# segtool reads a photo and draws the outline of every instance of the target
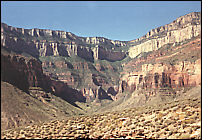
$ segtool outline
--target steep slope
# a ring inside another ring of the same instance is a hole
[[[82,114],[86,114],[82,110],[75,107],[60,98],[57,97],[50,93],[47,93],[41,89],[36,87],[31,89],[30,90],[30,95],[26,93],[14,86],[6,82],[1,81],[1,130],[5,130],[24,126],[36,123],[50,121],[54,119],[60,119],[65,118],[69,116]]]
[[[155,104],[155,105],[136,107],[119,111],[110,111],[103,113],[85,116],[76,117],[72,117],[66,118],[62,120],[55,120],[48,122],[32,125],[30,125],[24,128],[5,131],[1,132],[1,138],[12,139],[36,138],[41,139],[78,139],[80,138],[101,139],[143,139],[200,139],[201,137],[201,97],[200,99],[201,90],[199,89],[195,95],[200,95],[198,96],[191,96],[185,99],[180,98],[174,101]],[[194,91],[187,91],[192,93]]]
[[[3,48],[1,48],[1,94],[1,111],[2,117],[1,121],[2,125],[2,130],[7,129],[14,128],[32,123],[47,121],[55,118],[59,119],[65,117],[75,115],[85,114],[85,112],[78,107],[75,103],[77,101],[81,102],[85,102],[85,97],[78,91],[69,87],[65,84],[63,82],[51,80],[50,77],[43,74],[42,66],[40,62],[36,59],[30,56],[28,57],[21,55],[17,54],[13,52],[10,53]]]
[[[2,130],[14,128],[32,123],[47,121],[55,118],[60,119],[68,116],[85,114],[88,111],[92,112],[93,111],[88,109],[82,110],[80,107],[86,108],[85,104],[80,106],[76,105],[88,101],[106,99],[112,100],[112,99],[105,90],[103,90],[100,83],[108,82],[106,76],[98,72],[92,63],[94,61],[99,64],[99,61],[104,61],[108,60],[112,62],[107,62],[110,66],[101,67],[107,69],[113,69],[113,67],[109,64],[115,61],[120,60],[126,57],[125,53],[118,50],[108,51],[105,49],[111,49],[111,47],[121,47],[125,46],[125,42],[113,41],[103,38],[84,38],[78,37],[70,33],[65,37],[64,32],[59,32],[57,35],[57,31],[37,30],[32,35],[32,30],[12,27],[2,23],[1,26],[1,70],[2,80],[1,84],[2,88],[1,91],[3,92],[1,100],[2,106]],[[81,81],[78,86],[83,87],[83,91],[77,90],[76,81],[71,85],[66,76],[63,81],[62,75],[66,70],[70,72],[73,77],[78,76],[86,81]],[[82,75],[77,75],[84,69],[86,64],[89,68],[81,73]],[[54,71],[45,65],[48,65],[53,64]],[[93,95],[88,95],[87,90],[94,91]],[[56,67],[61,69],[63,73],[56,71]],[[107,44],[107,48],[103,48],[102,44]],[[102,57],[102,53],[106,53],[104,58]],[[55,78],[54,74],[57,74],[59,78]],[[44,61],[42,60],[53,59],[50,61]],[[91,74],[90,78],[85,73]],[[116,74],[115,78],[115,82],[118,79]],[[113,86],[113,83],[106,87]],[[114,57],[119,54],[119,58]],[[86,106],[93,106],[96,104],[88,105]],[[69,60],[64,62],[63,59]],[[65,69],[66,65],[69,69]],[[15,101],[15,105],[11,103]],[[72,42],[73,39],[77,42]],[[62,61],[58,61],[59,58]],[[76,73],[75,70],[79,70]],[[86,87],[91,87],[90,89]]]
[[[30,98],[33,97],[42,102],[41,107],[46,107],[45,103],[51,102],[51,106],[59,111],[63,110],[61,116],[72,115],[71,107],[75,109],[75,114],[80,114],[100,112],[107,110],[121,110],[130,107],[142,106],[146,104],[161,103],[176,100],[178,97],[184,99],[184,92],[188,95],[198,95],[201,88],[201,53],[200,13],[191,13],[177,19],[170,24],[155,29],[151,31],[145,36],[134,41],[114,41],[100,37],[80,37],[68,32],[39,29],[27,29],[11,27],[3,23],[1,25],[1,70],[3,91],[7,90],[8,83],[10,83],[9,88],[13,91],[13,85],[23,91],[12,92],[8,94],[19,93],[21,92]],[[3,106],[8,106],[7,111],[5,109],[2,117],[5,118],[3,124],[7,128],[16,123],[12,117],[16,112],[11,109],[11,114],[8,109],[14,107],[3,102]],[[32,114],[24,115],[26,106],[22,105],[24,98],[20,98],[15,106],[23,109],[18,111],[23,115],[24,124],[26,119],[32,119]],[[31,108],[26,111],[37,112]],[[10,99],[4,94],[5,101]],[[44,116],[42,115],[37,118],[43,120]],[[48,113],[43,108],[41,112]],[[59,99],[50,100],[50,97]],[[5,113],[10,114],[7,118]],[[4,122],[10,121],[9,125]]]
[[[201,13],[199,12],[193,12],[186,15],[180,17],[175,20],[171,23],[164,26],[162,26],[152,30],[149,32],[144,36],[135,40],[130,41],[129,43],[131,47],[130,47],[129,51],[129,55],[131,58],[135,58],[137,56],[141,53],[146,52],[157,50],[163,46],[167,44],[179,43],[193,38],[198,36],[201,32]]]
[[[68,56],[76,55],[84,59],[92,62],[98,59],[103,59],[111,61],[116,61],[124,59],[126,57],[126,53],[121,51],[121,48],[127,46],[127,42],[121,41],[115,41],[111,40],[101,37],[79,37],[69,32],[60,31],[56,31],[43,29],[30,29],[16,28],[8,25],[4,23],[1,23],[1,36],[2,46],[4,47],[20,53],[25,52],[31,55],[36,57],[43,56],[61,56],[70,57]]]
[[[129,49],[129,56],[131,57],[130,52],[136,56],[132,56],[133,59],[123,65],[123,72],[121,72],[121,77],[119,83],[118,93],[114,99],[117,101],[111,105],[116,104],[117,108],[128,108],[130,103],[132,107],[133,106],[140,106],[148,103],[163,102],[166,100],[173,100],[188,90],[192,88],[197,87],[201,85],[201,44],[200,21],[200,13],[191,13],[179,18],[171,24],[172,26],[168,29],[168,33],[173,31],[180,35],[182,39],[179,43],[177,40],[172,41],[172,36],[166,36],[171,41],[166,42],[160,47],[156,49],[152,50],[146,50],[145,48],[150,47],[148,48],[152,49],[152,45],[147,45],[143,42],[140,42],[144,39],[148,42],[154,40],[153,36],[160,37],[159,34],[161,35],[160,31],[154,33],[150,36],[145,36],[142,40],[138,38],[140,44],[138,42],[133,43],[134,46]],[[191,34],[185,30],[183,31],[185,35],[181,34],[181,30],[184,28],[190,28],[194,29]],[[130,50],[139,48],[142,44],[141,52],[136,51],[134,52]],[[176,22],[180,22],[183,21],[181,25]],[[190,39],[186,37],[190,35]],[[197,26],[197,28],[193,27]]]
[[[163,47],[157,51],[154,51],[148,54],[145,54],[145,57],[136,58],[127,63],[124,68],[125,75],[122,77],[123,81],[127,82],[129,87],[133,85],[134,90],[140,88],[140,89],[147,88],[155,88],[168,86],[173,88],[193,86],[200,85],[202,80],[198,78],[201,74],[201,41],[200,36],[198,38],[191,40],[186,43],[185,41],[183,45],[178,45],[174,46],[172,45]],[[123,92],[124,88],[123,86],[122,90]]]
[[[108,95],[107,90],[110,88],[114,88],[114,85],[118,85],[119,73],[121,69],[120,64],[123,59],[127,57],[127,53],[121,50],[124,48],[127,50],[127,42],[121,41],[115,41],[111,40],[101,37],[79,37],[69,32],[47,30],[41,29],[30,29],[16,28],[2,23],[1,30],[2,31],[1,38],[1,42],[2,47],[8,51],[12,51],[25,56],[31,56],[42,62],[42,66],[44,73],[52,79],[57,81],[61,81],[65,83],[76,90],[79,90],[90,102],[96,98],[103,99],[107,98],[112,100],[111,94]]]
[[[67,101],[72,104],[76,101],[85,101],[85,99],[80,92],[76,90],[71,88],[63,82],[51,80],[49,76],[45,75],[43,72],[41,63],[39,61],[32,57],[26,57],[22,55],[16,54],[15,53],[11,54],[2,48],[1,59],[1,68],[2,80],[11,84],[28,93],[30,91],[28,91],[30,87],[39,87],[43,89],[44,91],[53,93],[54,94],[61,97]],[[64,94],[66,95],[64,97],[63,93]]]

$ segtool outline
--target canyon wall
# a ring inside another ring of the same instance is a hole
[[[107,50],[103,47],[99,47],[98,50],[98,54],[95,56],[98,56],[98,59],[103,60],[107,60],[112,62],[116,61],[120,61],[124,59],[126,57],[126,53],[118,51]]]
[[[51,86],[50,79],[50,78],[43,74],[43,72],[42,67],[40,62],[33,58],[31,59],[25,59],[24,57],[17,55],[12,56],[10,55],[5,55],[1,54],[1,68],[2,80],[7,82],[18,87],[20,89],[28,93],[29,87],[40,87],[44,89],[45,91],[49,92],[51,91],[50,84]]]
[[[40,62],[33,60],[28,63],[22,58],[14,60],[19,57],[9,57],[2,56],[3,60],[4,81],[9,76],[8,81],[12,82],[22,89],[28,90],[28,86],[39,86],[49,90],[65,99],[72,98],[74,102],[75,100],[84,101],[84,100],[91,101],[97,99],[110,99],[114,100],[116,95],[127,91],[132,92],[139,89],[154,89],[166,87],[175,88],[187,87],[192,86],[196,86],[200,84],[199,74],[200,68],[200,57],[198,53],[200,46],[193,46],[199,42],[192,42],[195,38],[199,38],[201,34],[200,19],[200,13],[194,12],[178,18],[171,23],[152,30],[142,37],[138,39],[129,42],[125,41],[110,40],[102,37],[79,37],[69,32],[40,29],[29,29],[17,28],[1,23],[1,47],[9,51],[15,52],[19,54],[27,53],[35,58],[44,60]],[[135,57],[144,52],[151,52],[148,56],[140,57]],[[125,63],[121,61],[129,55],[131,61]],[[182,46],[176,49],[175,47],[183,43],[191,47]],[[171,61],[165,59],[177,57]],[[183,59],[187,52],[192,52]],[[128,45],[131,46],[127,52],[122,50],[127,50]],[[17,72],[20,77],[14,74],[8,74]],[[170,64],[177,60],[180,60],[175,64]],[[125,71],[127,67],[131,67],[129,71]],[[123,69],[122,75],[118,74]],[[26,84],[23,85],[22,81],[26,81]],[[21,76],[23,80],[18,82]],[[168,44],[169,48],[164,48]],[[36,65],[33,69],[31,65]],[[30,72],[21,72],[25,70]],[[191,43],[186,44],[186,41]],[[163,56],[164,61],[161,61]],[[49,82],[45,83],[46,79]],[[174,52],[169,54],[172,50]],[[99,61],[101,60],[108,60],[106,61]],[[13,75],[15,78],[11,79]],[[35,74],[36,72],[41,74]],[[163,51],[158,51],[162,49]]]
[[[134,95],[132,93],[137,93],[136,91],[144,90],[143,96],[148,100],[151,97],[157,97],[156,94],[170,96],[170,95],[178,93],[180,90],[202,85],[201,84],[201,26],[200,19],[201,13],[199,12],[194,12],[178,18],[171,23],[152,30],[142,37],[138,39],[130,41],[129,45],[133,46],[129,48],[129,55],[132,60],[125,64],[123,70],[119,83],[118,93],[115,98],[116,99],[120,98],[125,93],[132,94],[132,96],[138,97],[140,94]],[[151,52],[149,53],[143,53],[145,52]]]
[[[59,73],[55,76],[59,76],[58,81],[50,79],[52,73],[47,74],[45,75],[42,68],[42,64],[45,65],[51,66],[56,65],[56,67],[75,67],[77,66],[73,65],[60,61],[56,63],[49,62],[48,64],[39,62],[39,61],[34,58],[29,58],[19,55],[9,55],[1,54],[1,68],[2,80],[11,84],[28,93],[29,93],[29,88],[32,87],[41,87],[44,91],[53,93],[57,96],[58,96],[72,104],[76,101],[84,102],[89,101],[91,101],[97,98],[98,99],[112,99],[105,90],[104,90],[99,86],[94,84],[96,80],[99,84],[106,84],[101,77],[94,75],[90,74],[92,75],[92,77],[88,77],[93,81],[88,81],[90,85],[90,89],[86,88],[81,89],[83,90],[78,90],[70,87],[72,82],[72,84],[74,84],[79,81],[79,79],[75,79],[75,76],[70,73]],[[61,74],[63,74],[68,75],[64,78],[66,79],[61,79]],[[87,67],[80,68],[80,66],[76,67],[79,69],[88,68],[87,63],[84,66],[86,65]],[[94,92],[93,93],[92,96],[90,91]]]
[[[157,50],[163,46],[170,43],[170,44],[182,42],[191,38],[199,36],[199,35],[201,32],[201,20],[200,22],[201,17],[201,13],[199,12],[194,12],[178,18],[170,24],[168,24],[152,30],[149,32],[144,36],[138,39],[130,41],[131,46],[129,50],[129,56],[132,58],[134,58],[140,54],[140,53],[145,52],[153,51]]]
[[[87,102],[88,101],[92,101],[97,98],[98,99],[105,99],[105,98],[109,99],[114,98],[110,96],[114,96],[115,92],[112,92],[115,82],[119,80],[119,76],[113,75],[117,70],[114,67],[109,64],[111,63],[103,64],[98,63],[94,66],[92,63],[84,61],[85,62],[79,61],[75,61],[73,60],[69,62],[70,61],[64,60],[54,60],[56,61],[50,60],[44,60],[46,61],[42,61],[42,66],[49,71],[44,71],[45,74],[55,79],[63,82],[71,87],[76,89],[81,92],[84,97],[86,97]],[[110,77],[108,77],[104,76],[107,74],[107,76],[110,75]],[[111,74],[106,71],[109,71],[113,74]],[[110,88],[109,92],[106,91]]]
[[[179,62],[181,63],[174,65],[158,64],[146,64],[142,65],[141,70],[142,71],[135,72],[131,72],[127,74],[126,74],[121,78],[120,83],[119,92],[121,93],[128,90],[128,91],[132,92],[136,90],[143,89],[152,89],[165,87],[169,87],[175,89],[175,88],[188,87],[192,87],[196,86],[201,85],[201,79],[198,77],[201,77],[201,59],[196,60],[198,61],[192,63],[187,61]]]
[[[116,50],[116,48],[122,47],[126,47],[127,42],[121,41],[115,41],[111,40],[101,37],[89,37],[85,38],[83,37],[79,37],[73,34],[68,32],[47,30],[43,29],[30,29],[16,28],[2,23],[1,31],[1,46],[9,51],[11,50],[19,54],[26,53],[36,58],[45,58],[51,56],[61,56],[69,58],[76,56],[78,56],[90,62],[94,62],[96,60],[105,60],[113,62],[120,61],[128,55],[125,52]],[[53,62],[49,60],[42,62],[42,68],[50,71],[44,71],[44,74],[56,80],[63,82],[73,88],[77,89],[85,97],[94,99],[94,97],[99,99],[106,98],[111,99],[106,92],[99,86],[103,86],[107,89],[113,85],[108,83],[105,77],[100,76],[91,74],[92,69],[96,71],[95,67],[84,62],[75,62],[74,64],[71,62],[60,60]],[[87,70],[90,75],[86,74],[88,80],[81,79],[81,77],[84,77],[80,72],[76,73],[71,71],[74,70],[80,71]],[[83,87],[78,89],[76,88],[82,84],[84,80],[88,87]],[[93,90],[95,95],[89,97],[89,90]],[[60,69],[66,72],[56,72],[55,69]],[[113,77],[110,79],[114,79]],[[62,88],[66,89],[65,87]],[[114,48],[114,50],[111,49]]]
[[[101,37],[79,37],[69,32],[60,31],[56,31],[44,29],[28,29],[18,28],[7,25],[3,23],[1,25],[1,45],[6,48],[10,49],[19,53],[25,52],[35,57],[54,56],[61,56],[68,57],[74,55],[76,55],[87,60],[92,62],[95,59],[105,59],[109,61],[118,61],[123,59],[127,56],[125,52],[118,51],[114,51],[110,50],[111,48],[123,47],[127,46],[127,42],[121,41],[115,41],[111,40]],[[95,46],[97,46],[97,50],[95,50]],[[111,53],[107,53],[109,49]],[[108,57],[100,57],[103,55]]]
[[[9,83],[28,93],[29,93],[29,88],[32,87],[38,87],[42,88],[46,93],[50,92],[55,95],[58,96],[72,104],[76,101],[85,102],[86,100],[84,96],[82,96],[82,93],[70,87],[66,84],[60,81],[51,80],[49,76],[45,75],[43,72],[41,63],[37,60],[33,58],[29,59],[23,56],[19,55],[7,55],[1,54],[1,69],[2,81],[8,82]]]
[[[138,57],[134,58],[130,61],[124,65],[123,71],[119,83],[118,93],[115,98],[115,100],[121,98],[126,93],[133,96],[133,97],[138,99],[140,96],[144,96],[144,102],[158,98],[170,97],[171,98],[181,95],[186,90],[191,88],[196,87],[201,85],[201,36],[194,38],[187,42],[183,42],[182,44],[174,45],[168,47],[164,45],[161,49],[154,51],[143,57]]]

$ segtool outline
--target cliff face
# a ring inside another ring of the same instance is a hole
[[[129,45],[133,46],[129,48],[129,56],[133,59],[124,65],[122,76],[119,82],[119,89],[115,99],[120,98],[124,92],[129,93],[136,97],[143,96],[142,99],[143,102],[157,96],[156,94],[169,96],[177,93],[181,90],[189,87],[193,87],[201,85],[201,65],[201,26],[200,19],[201,13],[195,12],[178,18],[171,23],[152,30],[142,37],[138,39],[130,41]],[[134,94],[141,90],[144,90],[144,95]]]
[[[70,66],[71,68],[76,67],[62,61],[55,63],[47,63],[49,64],[43,63],[41,64],[39,61],[33,58],[31,59],[27,59],[27,58],[20,55],[7,55],[1,54],[1,67],[2,80],[11,84],[28,93],[29,93],[29,88],[32,87],[41,87],[44,91],[53,93],[57,96],[58,96],[72,104],[76,101],[83,102],[88,101],[92,101],[97,98],[98,99],[112,99],[105,90],[103,90],[101,86],[110,86],[111,84],[106,83],[106,81],[97,75],[93,75],[90,77],[91,81],[88,81],[90,89],[84,88],[80,89],[82,90],[77,90],[70,87],[71,86],[75,85],[77,83],[78,85],[80,79],[76,79],[75,76],[70,73],[59,73],[55,76],[60,78],[57,78],[59,81],[49,79],[51,78],[49,77],[53,77],[52,73],[44,74],[42,69],[42,65],[53,66],[62,68]],[[77,69],[83,69],[87,68],[88,70],[88,65],[87,63],[81,67],[77,66]],[[60,77],[64,76],[63,77],[65,76],[65,80]],[[111,92],[108,93],[111,94]]]
[[[114,56],[111,58],[107,52],[112,48],[123,47],[127,46],[127,42],[121,41],[115,41],[111,40],[101,37],[79,37],[69,32],[40,29],[30,29],[16,28],[2,23],[1,26],[1,45],[6,48],[8,48],[16,52],[20,53],[25,52],[35,57],[46,56],[61,56],[68,57],[74,55],[76,55],[92,62],[95,59],[100,59],[101,55],[105,55],[108,56],[105,60],[113,61],[117,61],[121,60],[125,57],[126,53],[124,52],[118,51],[110,51],[110,55]],[[99,47],[98,48],[95,52],[94,49],[95,46]],[[106,49],[99,49],[103,47]],[[105,59],[105,58],[102,57],[101,59]],[[122,57],[119,56],[121,54]],[[116,60],[117,55],[118,57]]]
[[[100,47],[98,48],[97,49],[97,53],[99,54],[96,54],[97,58],[98,59],[103,60],[107,60],[112,62],[117,61],[123,60],[126,56],[126,53],[122,52],[115,51],[109,50],[104,49],[104,47]]]
[[[80,37],[68,32],[39,29],[27,29],[11,27],[3,23],[1,25],[1,47],[9,51],[11,50],[19,54],[27,53],[36,58],[39,58],[41,62],[34,60],[25,61],[23,57],[16,57],[2,56],[2,63],[4,75],[3,79],[15,84],[20,88],[26,90],[31,86],[39,86],[50,91],[66,100],[70,99],[82,101],[86,100],[91,101],[97,99],[111,99],[115,100],[121,93],[128,91],[131,93],[139,89],[156,89],[165,87],[176,88],[195,86],[200,84],[199,74],[201,54],[200,30],[200,13],[191,13],[177,19],[171,23],[161,27],[152,30],[142,37],[138,39],[129,42],[125,41],[115,41],[100,37]],[[128,61],[128,53],[131,61],[124,63],[123,59],[127,58],[126,61]],[[131,45],[127,53],[122,50],[127,50],[128,45]],[[22,83],[26,80],[26,84]],[[18,72],[18,75],[13,74]],[[23,80],[19,80],[21,77]]]
[[[116,67],[114,67],[108,62],[104,64],[100,64],[99,62],[95,65],[94,66],[91,62],[81,61],[74,61],[77,59],[71,60],[57,60],[59,59],[54,60],[54,58],[51,58],[51,60],[42,60],[42,65],[44,68],[44,73],[49,76],[55,79],[63,82],[73,88],[77,89],[81,92],[83,96],[87,98],[87,101],[92,101],[97,98],[98,99],[104,99],[106,98],[111,99],[111,93],[108,94],[107,90],[111,87],[112,88],[116,82],[117,81],[119,80],[119,76],[117,74],[113,74],[117,72]]]
[[[201,40],[200,36],[195,38],[188,42],[183,42],[183,44],[165,46],[160,49],[147,54],[143,57],[144,56],[137,58],[133,59],[124,66],[123,76],[120,78],[119,85],[119,90],[116,98],[120,98],[124,92],[130,93],[134,93],[136,91],[141,90],[145,90],[144,93],[145,99],[152,97],[156,97],[156,93],[157,94],[161,93],[166,95],[175,94],[182,89],[187,88],[193,87],[201,85]]]
[[[192,87],[197,86],[201,84],[201,79],[196,77],[201,77],[201,61],[200,59],[193,63],[184,61],[176,65],[156,64],[146,64],[142,65],[141,71],[136,72],[132,72],[123,76],[121,79],[120,88],[119,87],[119,92],[123,92],[126,90],[130,90],[128,91],[132,92],[139,89],[147,89],[167,87],[175,88],[186,87]]]
[[[42,67],[44,72],[47,76],[59,81],[63,82],[71,87],[79,90],[83,96],[82,99],[88,97],[88,93],[83,93],[84,90],[87,91],[90,89],[93,90],[95,95],[94,95],[89,98],[94,98],[94,96],[99,99],[106,98],[111,98],[107,95],[103,96],[99,86],[104,86],[105,90],[114,85],[113,83],[109,84],[110,81],[107,81],[108,77],[92,74],[92,71],[96,72],[96,68],[91,64],[86,63],[89,62],[94,63],[94,61],[105,60],[113,62],[120,61],[126,57],[126,53],[120,50],[121,47],[127,47],[127,41],[115,41],[111,40],[101,37],[79,37],[69,32],[48,30],[42,29],[29,29],[17,28],[1,23],[1,46],[9,51],[11,50],[19,54],[23,54],[26,53],[34,57],[39,59],[43,58],[45,59],[51,57],[64,57],[69,59],[71,61],[58,60],[53,62],[49,60],[42,61]],[[72,63],[71,59],[74,58],[83,61],[79,62]],[[110,77],[110,79],[117,81],[117,76]],[[90,74],[83,74],[82,70]],[[60,88],[66,89],[65,85]],[[83,85],[87,85],[87,87],[83,87]],[[78,59],[77,56],[81,58],[81,59]],[[55,91],[60,91],[59,89]],[[82,60],[88,61],[86,62]]]
[[[21,56],[17,55],[12,56],[10,55],[2,55],[1,53],[1,68],[2,80],[12,84],[13,85],[17,86],[20,89],[28,93],[29,87],[40,87],[47,91],[50,91],[50,80],[48,76],[43,75],[43,71],[40,62],[35,59],[25,60],[25,58]]]
[[[201,17],[201,13],[197,12],[194,12],[178,18],[174,21],[171,23],[152,30],[149,32],[144,36],[138,39],[130,41],[130,43],[128,43],[132,46],[129,50],[129,56],[132,58],[134,58],[143,52],[147,52],[157,50],[163,46],[167,44],[179,43],[197,36],[201,33],[201,27],[200,23]]]
[[[73,89],[66,84],[60,81],[51,80],[49,76],[45,75],[43,72],[41,63],[37,60],[33,58],[29,59],[23,56],[19,55],[7,55],[1,54],[1,70],[2,80],[11,84],[28,93],[29,93],[29,88],[32,87],[39,87],[41,88],[48,93],[49,92],[50,92],[72,104],[76,101],[85,102],[85,98],[80,92],[75,89]]]

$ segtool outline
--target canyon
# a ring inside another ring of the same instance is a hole
[[[164,26],[159,27],[150,31],[144,36],[135,40],[130,41],[132,47],[130,47],[129,51],[129,55],[132,59],[133,58],[137,56],[141,53],[143,52],[147,52],[155,50],[157,50],[166,44],[171,43],[177,43],[182,42],[188,39],[190,39],[197,36],[201,33],[200,18],[200,14],[198,13],[191,13],[184,16],[178,18],[171,23]],[[134,44],[134,48],[133,46]]]
[[[112,50],[108,51],[107,49],[126,46],[127,42],[115,41],[111,40],[101,37],[89,37],[85,38],[83,37],[79,37],[69,32],[59,31],[55,31],[43,29],[30,29],[16,28],[3,23],[1,23],[1,27],[2,37],[1,35],[2,46],[6,46],[15,51],[20,52],[25,52],[31,55],[36,57],[43,56],[63,56],[68,57],[74,55],[76,55],[80,57],[89,61],[91,61],[99,59],[105,59],[109,61],[115,61],[122,60],[127,55],[123,52],[119,51],[116,50],[112,51]],[[27,48],[25,48],[21,46],[30,46]],[[120,55],[118,58],[116,56]],[[103,46],[107,46],[108,47],[103,47]]]
[[[80,37],[72,33],[63,31],[57,31],[46,29],[26,29],[13,27],[1,22],[1,77],[2,85],[8,83],[15,87],[24,93],[34,97],[45,105],[54,106],[52,103],[61,102],[58,98],[68,103],[68,111],[72,109],[76,111],[75,115],[102,112],[109,110],[119,110],[131,107],[135,107],[156,102],[161,102],[173,100],[184,93],[193,88],[201,86],[201,56],[201,12],[193,12],[178,18],[171,23],[157,28],[150,31],[143,37],[129,41],[124,41],[112,40],[102,37]],[[6,110],[4,110],[3,118],[6,118]],[[5,129],[13,128],[9,124]],[[54,100],[49,101],[50,95]],[[70,113],[65,116],[70,116],[73,114]],[[61,116],[65,115],[64,111]]]

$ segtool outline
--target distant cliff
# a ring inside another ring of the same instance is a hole
[[[129,52],[129,56],[132,58],[134,58],[143,52],[147,52],[157,50],[163,46],[167,44],[179,43],[197,36],[201,33],[201,13],[199,12],[193,12],[191,13],[180,17],[175,20],[171,23],[164,26],[159,27],[150,31],[144,36],[135,40],[130,41],[129,43],[131,47],[130,46]]]
[[[37,86],[49,88],[56,94],[66,99],[70,99],[92,101],[96,99],[114,99],[126,91],[132,92],[138,89],[159,88],[167,87],[172,88],[179,88],[199,85],[201,80],[196,78],[201,75],[199,73],[200,64],[200,40],[201,30],[200,19],[201,13],[195,12],[178,18],[171,23],[152,30],[142,37],[138,39],[130,41],[115,41],[107,39],[103,37],[80,37],[68,32],[43,29],[26,29],[9,26],[3,23],[1,25],[1,47],[11,52],[11,51],[21,55],[29,54],[38,60],[31,60],[28,64],[23,58],[2,56],[3,60],[2,64],[4,73],[3,78],[8,78],[8,81],[13,82],[20,87],[28,89],[29,86]],[[22,81],[19,80],[21,76],[27,83],[23,85]],[[50,77],[47,83],[44,81],[45,77]],[[32,62],[37,66],[31,67]],[[13,73],[19,73],[19,77]],[[49,83],[48,87],[43,85]],[[68,91],[68,96],[64,93]],[[25,70],[30,72],[21,72]],[[39,72],[39,75],[34,73]]]
[[[26,92],[29,93],[29,88],[32,87],[41,87],[44,91],[53,93],[54,94],[62,98],[70,103],[75,103],[73,102],[78,101],[85,102],[85,97],[82,96],[82,93],[76,90],[71,88],[66,84],[62,82],[58,81],[51,80],[51,78],[43,73],[42,67],[41,63],[37,60],[33,58],[29,58],[19,55],[9,55],[1,54],[1,73],[2,77],[1,80],[9,83]]]
[[[158,95],[167,96],[175,96],[179,91],[201,85],[201,37],[199,36],[196,38],[191,39],[193,40],[182,42],[182,44],[168,46],[164,46],[157,50],[147,54],[143,57],[137,57],[125,64],[123,69],[122,76],[119,82],[118,94],[116,95],[115,99],[122,97],[125,92],[131,94],[136,93],[139,91],[144,90],[142,93],[145,101]],[[138,94],[134,96],[140,96]]]
[[[13,55],[7,55],[1,54],[1,70],[2,80],[7,82],[18,87],[20,89],[28,93],[29,87],[40,87],[44,89],[45,91],[49,92],[51,91],[50,84],[50,78],[44,75],[43,72],[40,62],[33,58],[29,59],[26,60],[25,57],[24,57],[17,55],[11,56]]]
[[[9,26],[5,23],[1,23],[1,45],[5,47],[20,53],[21,52],[25,52],[35,57],[44,56],[63,56],[68,57],[74,55],[76,55],[80,57],[90,61],[94,61],[94,59],[105,59],[109,61],[118,61],[123,59],[126,57],[126,53],[122,51],[115,49],[117,48],[124,47],[128,46],[126,41],[115,41],[111,40],[101,37],[79,37],[69,32],[60,31],[56,31],[45,29],[26,29]],[[105,55],[107,57],[101,57]]]
[[[135,72],[131,72],[125,75],[121,78],[120,89],[119,87],[120,92],[124,92],[125,90],[129,90],[132,92],[139,89],[152,89],[166,87],[176,88],[185,87],[192,87],[197,86],[201,84],[201,79],[196,77],[201,77],[201,58],[194,63],[183,61],[180,63],[175,65],[159,64],[146,64],[142,65],[141,71]]]

